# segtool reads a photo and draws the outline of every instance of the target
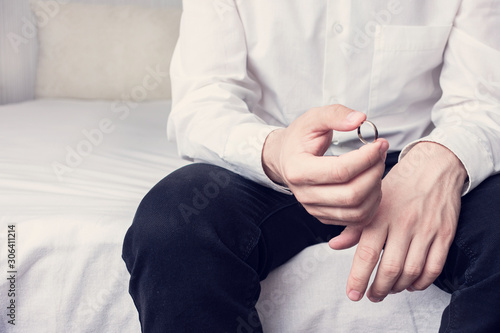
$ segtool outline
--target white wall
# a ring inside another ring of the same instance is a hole
[[[0,0],[0,104],[19,102],[34,98],[34,86],[36,70],[37,56],[37,46],[36,31],[33,30],[35,20],[30,11],[29,4],[30,0]],[[144,6],[164,7],[171,6],[181,7],[181,0],[47,0],[55,6],[69,1],[87,3],[124,4],[134,4]]]

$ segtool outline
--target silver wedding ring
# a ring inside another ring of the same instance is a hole
[[[365,140],[361,133],[361,126],[365,123],[369,124],[373,129],[375,134],[375,137],[373,141],[371,142],[375,142],[378,138],[378,132],[377,128],[372,122],[368,121],[364,121],[358,128],[357,130],[358,136],[361,142],[365,144],[369,144],[369,142]]]

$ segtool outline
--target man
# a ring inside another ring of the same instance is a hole
[[[138,308],[144,332],[236,332],[239,318],[254,317],[260,282],[268,273],[307,246],[324,240],[335,250],[358,244],[345,293],[354,302],[365,296],[377,303],[392,293],[426,289],[432,282],[453,295],[442,317],[441,332],[488,332],[500,329],[498,286],[500,282],[500,262],[498,255],[500,209],[498,202],[500,187],[500,127],[500,3],[492,0],[400,1],[288,1],[185,0],[180,36],[172,64],[173,107],[168,126],[169,137],[176,139],[182,156],[210,164],[193,164],[172,173],[154,187],[141,204],[125,240],[124,258],[131,273],[130,291]],[[382,139],[361,147],[354,131],[368,118],[377,125]],[[375,279],[368,287],[368,279],[380,259]]]

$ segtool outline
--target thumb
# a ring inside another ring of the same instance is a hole
[[[333,238],[329,241],[329,245],[331,249],[337,250],[341,250],[349,248],[355,245],[359,242],[363,228],[358,226],[357,227],[347,226],[341,233],[339,236]]]
[[[353,110],[342,105],[330,105],[311,109],[301,116],[304,128],[307,132],[324,132],[333,130],[342,131],[351,131],[359,127],[366,119],[366,115],[361,112]]]

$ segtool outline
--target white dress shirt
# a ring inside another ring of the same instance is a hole
[[[284,127],[312,107],[338,103],[362,112],[378,127],[380,135],[389,141],[391,151],[402,151],[402,156],[418,141],[433,141],[446,146],[463,162],[469,177],[463,193],[469,191],[489,176],[500,171],[500,0],[381,0],[359,1],[337,0],[184,0],[180,36],[172,61],[173,109],[168,122],[168,137],[177,140],[179,152],[183,157],[219,165],[265,185],[279,189],[264,173],[261,162],[261,153],[266,136],[275,129]],[[354,132],[335,132],[328,154],[338,155],[360,147],[361,143]]]

